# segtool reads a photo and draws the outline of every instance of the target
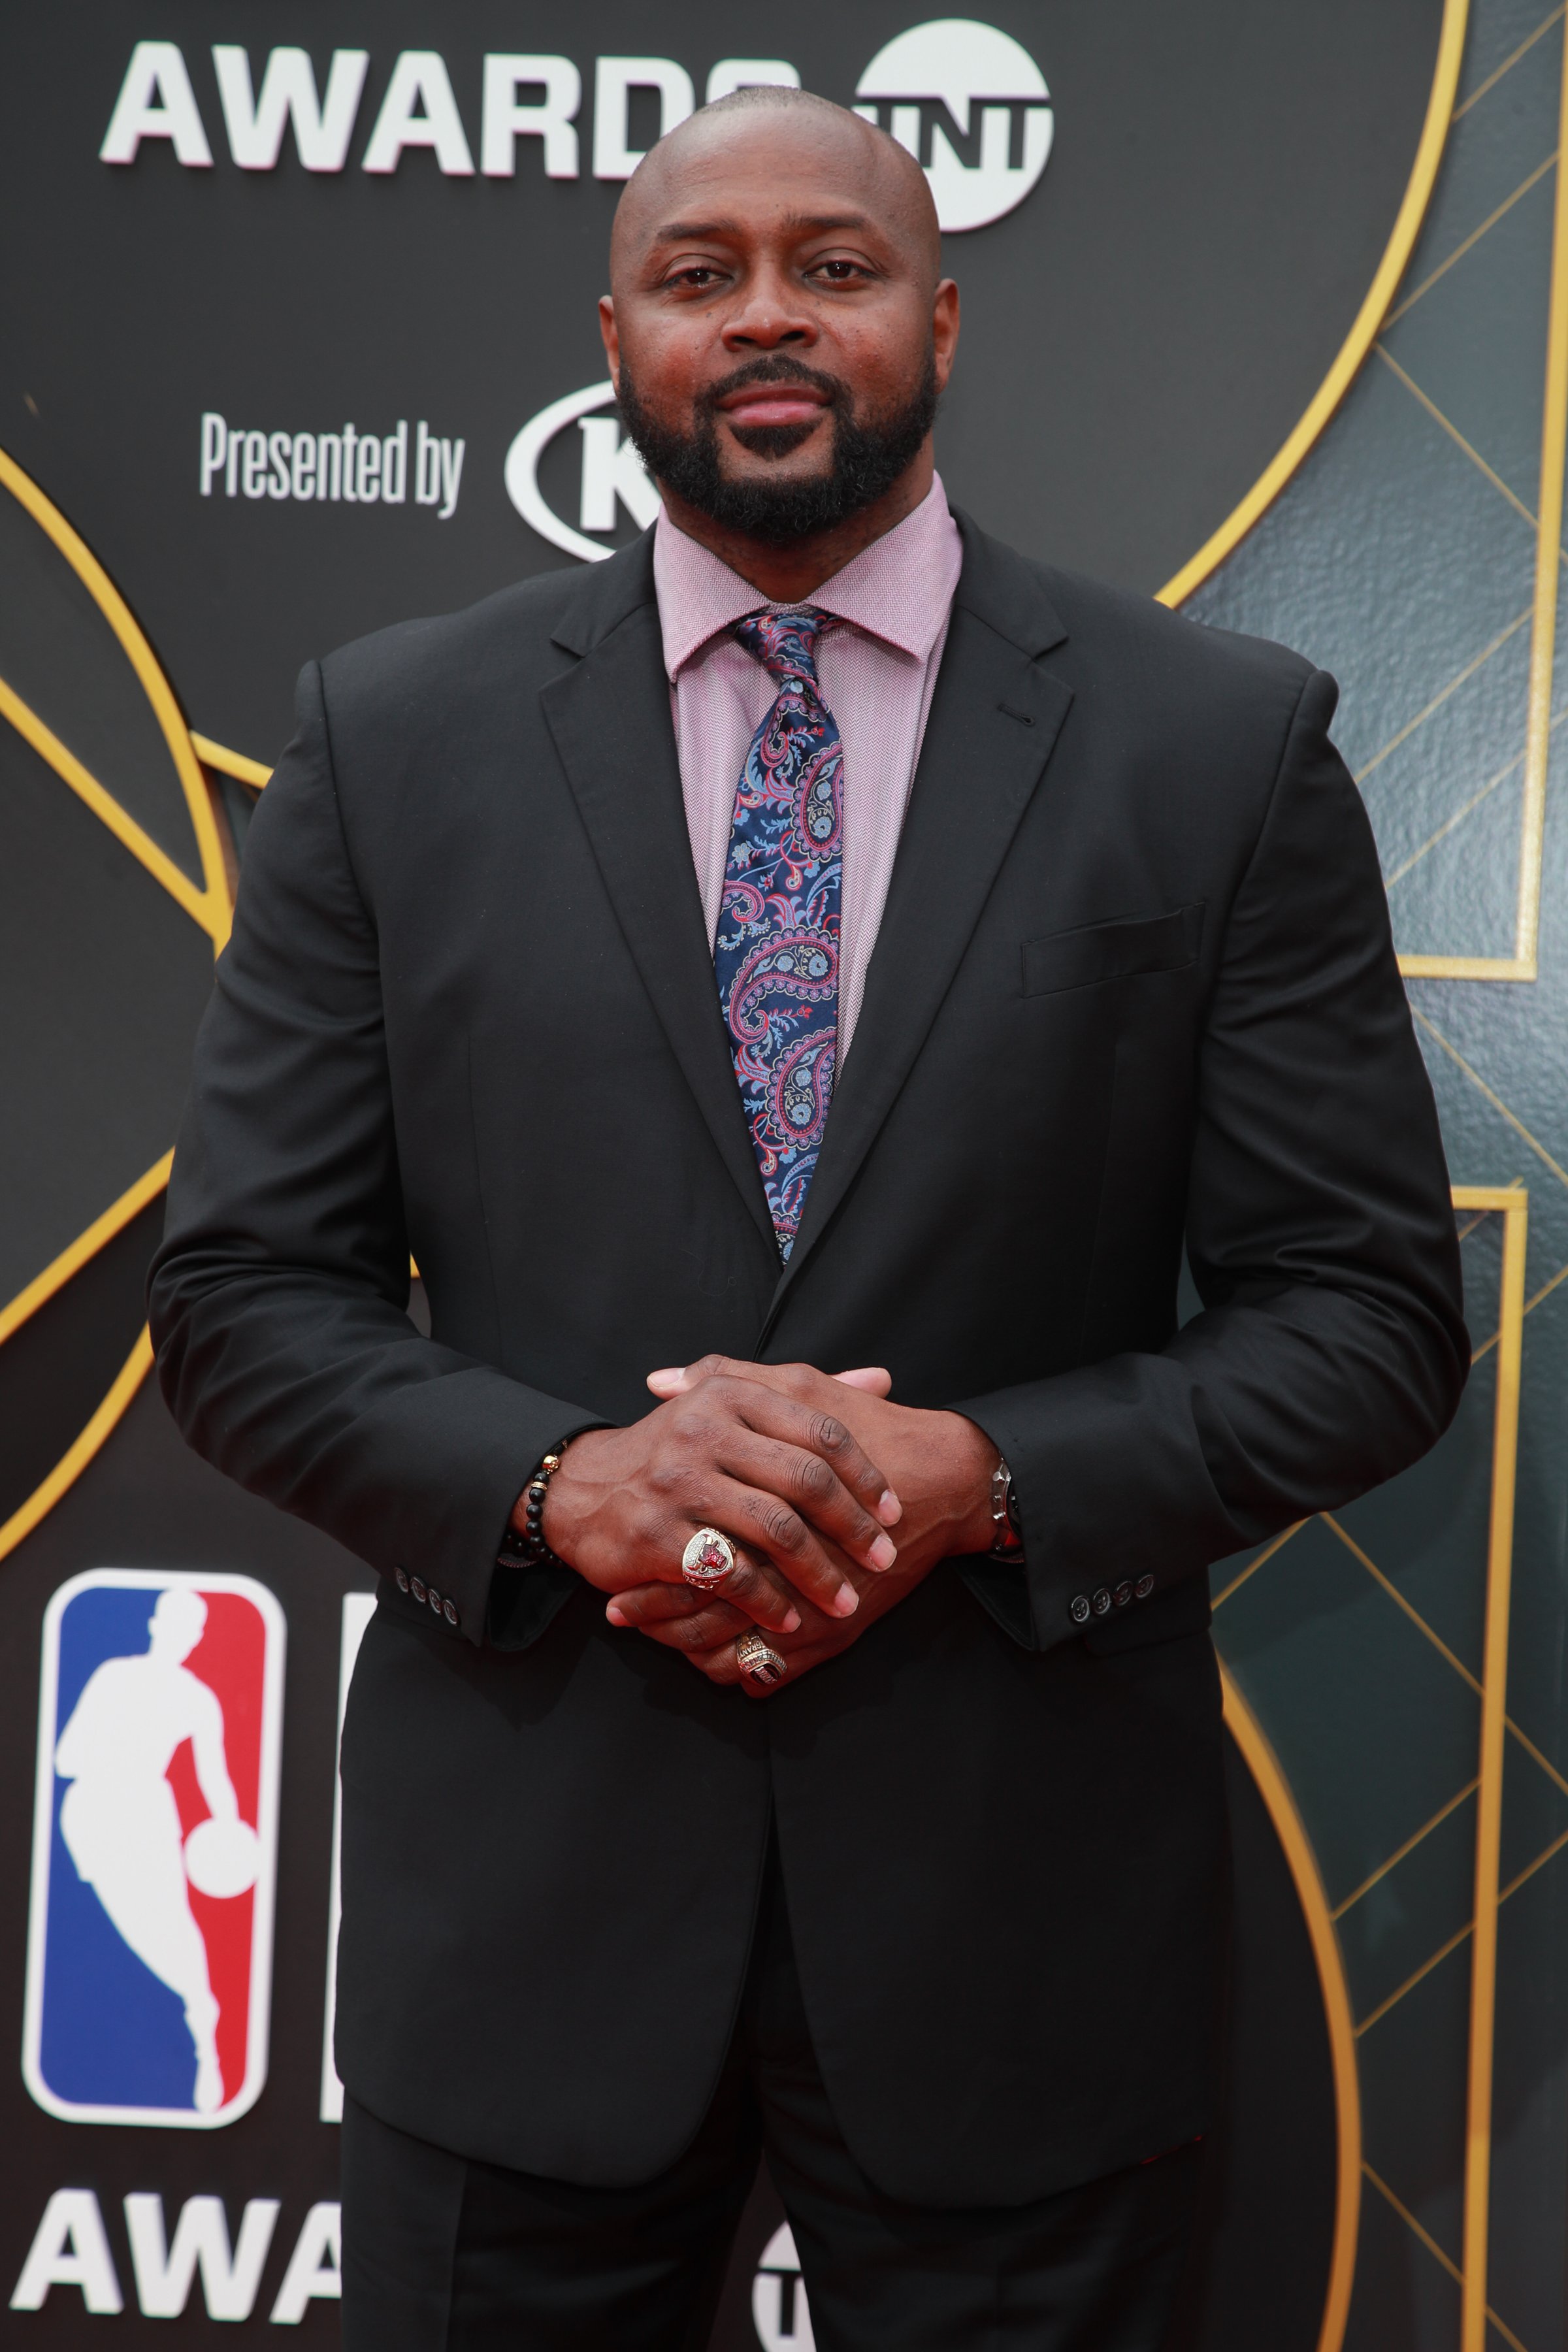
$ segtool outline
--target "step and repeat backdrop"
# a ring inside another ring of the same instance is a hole
[[[964,306],[964,349],[938,435],[949,494],[1026,551],[1298,646],[1341,677],[1340,740],[1366,794],[1450,1150],[1479,1364],[1458,1423],[1431,1459],[1391,1488],[1214,1570],[1237,1852],[1237,1954],[1227,2104],[1183,2340],[1207,2352],[1475,2352],[1563,2343],[1568,2087],[1568,1735],[1564,1730],[1568,1155],[1556,627],[1568,362],[1568,234],[1559,201],[1563,10],[1520,0],[987,0],[984,21],[806,0],[770,23],[721,5],[328,0],[306,13],[246,0],[81,0],[0,29],[0,909],[5,1146],[0,1171],[0,2285],[7,2344],[208,2337],[218,2326],[336,2334],[341,2259],[332,2031],[338,1723],[374,1587],[363,1563],[226,1486],[183,1450],[151,1381],[141,1304],[195,1028],[226,936],[248,817],[286,734],[298,666],[367,628],[471,601],[519,574],[599,560],[648,524],[657,497],[620,431],[594,322],[615,201],[641,152],[699,104],[746,82],[801,83],[876,118],[927,168]],[[811,2321],[786,2222],[764,2177],[745,2215],[714,2351],[808,2352]]]

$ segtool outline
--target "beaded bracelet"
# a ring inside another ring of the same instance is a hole
[[[507,1551],[513,1559],[520,1557],[528,1563],[563,1565],[542,1536],[542,1510],[549,1481],[559,1468],[568,1441],[561,1441],[555,1448],[544,1455],[524,1488],[524,1529],[521,1532],[509,1526],[504,1541]]]

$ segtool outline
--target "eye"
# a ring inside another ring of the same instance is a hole
[[[830,284],[840,285],[848,284],[868,274],[862,264],[842,257],[830,257],[814,266],[813,274],[826,279]]]
[[[712,264],[694,264],[668,274],[662,282],[667,287],[700,291],[707,290],[720,280],[722,273]]]

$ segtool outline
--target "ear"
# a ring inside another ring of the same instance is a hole
[[[954,361],[960,331],[960,298],[956,283],[950,278],[943,278],[935,290],[932,320],[932,348],[938,391],[945,391]]]
[[[607,294],[599,298],[598,308],[599,326],[610,374],[618,396],[619,381],[619,341],[613,298]]]

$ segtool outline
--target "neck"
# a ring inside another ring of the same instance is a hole
[[[758,540],[724,527],[659,484],[670,522],[713,553],[770,601],[787,604],[802,601],[915,509],[929,493],[934,474],[933,450],[929,439],[910,467],[879,499],[827,530],[783,545]]]

